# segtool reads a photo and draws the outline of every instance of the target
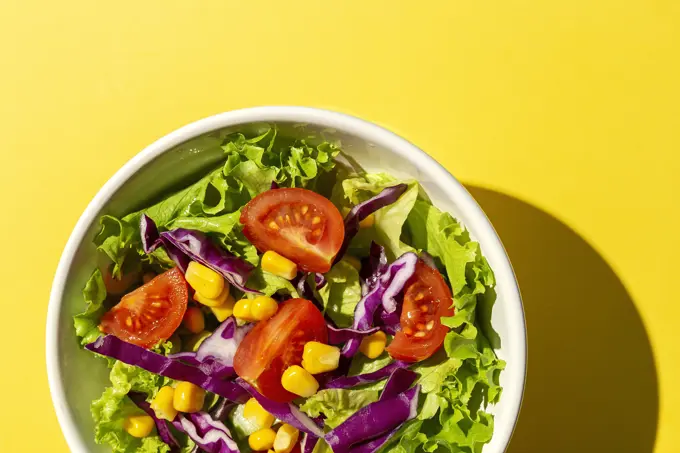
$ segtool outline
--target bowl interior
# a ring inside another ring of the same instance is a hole
[[[72,260],[67,260],[63,274],[56,277],[62,280],[61,307],[56,315],[56,371],[50,370],[52,380],[59,381],[51,387],[54,394],[63,390],[63,397],[53,395],[62,426],[72,451],[104,452],[109,450],[93,442],[93,426],[89,409],[90,402],[100,396],[108,381],[108,371],[104,363],[79,347],[72,326],[72,316],[83,310],[82,289],[93,269],[102,259],[91,242],[98,231],[98,217],[102,214],[122,215],[151,203],[169,191],[191,181],[192,177],[217,166],[223,151],[217,146],[220,134],[258,126],[250,124],[220,129],[189,140],[168,150],[144,151],[152,154],[140,168],[122,183],[100,207],[84,230],[85,234],[71,240],[76,242]],[[344,151],[369,171],[386,171],[398,177],[410,177],[418,180],[436,206],[451,213],[467,227],[474,238],[478,240],[497,277],[497,299],[491,314],[492,323],[498,335],[494,346],[499,357],[507,361],[507,369],[501,376],[501,382],[505,388],[501,402],[490,410],[496,414],[496,428],[493,441],[485,448],[484,452],[503,452],[516,420],[524,380],[524,323],[515,280],[502,247],[476,203],[450,175],[426,155],[417,152],[395,151],[394,147],[380,140],[368,141],[365,134],[329,129],[327,124],[316,126],[309,124],[302,128],[291,123],[277,123],[284,134],[292,135],[323,134],[325,138],[341,140]]]

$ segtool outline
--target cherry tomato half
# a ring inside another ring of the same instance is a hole
[[[298,396],[284,389],[281,383],[282,374],[289,366],[301,364],[304,345],[310,341],[328,343],[328,334],[324,317],[312,302],[304,299],[291,299],[280,304],[278,311],[272,318],[260,322],[248,333],[240,344],[234,358],[234,369],[239,376],[253,385],[266,397],[278,402],[290,402]]]
[[[452,316],[454,312],[452,295],[448,286],[439,272],[419,260],[416,265],[416,270],[413,277],[407,282],[404,297],[403,307],[400,319],[401,329],[397,333],[387,349],[390,356],[396,359],[411,362],[421,361],[433,355],[442,345],[449,328],[441,324],[440,317],[445,316]]]
[[[166,340],[173,334],[180,324],[187,308],[188,298],[188,291],[187,284],[181,271],[176,267],[154,278],[147,283],[122,297],[121,301],[102,317],[100,325],[100,331],[113,335],[124,341],[147,348],[151,348],[160,342]]]
[[[309,190],[298,188],[283,188],[266,191],[252,199],[242,210],[240,221],[244,225],[243,234],[262,252],[272,250],[296,263],[301,270],[308,272],[327,272],[344,239],[344,226],[343,217],[335,206],[326,198]]]

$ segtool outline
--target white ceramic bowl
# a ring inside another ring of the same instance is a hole
[[[526,365],[526,335],[523,309],[516,279],[502,244],[486,216],[466,189],[443,167],[414,145],[377,125],[346,115],[318,109],[295,107],[259,107],[223,113],[200,120],[174,131],[147,147],[120,169],[100,190],[83,213],[71,235],[60,260],[54,280],[49,303],[46,338],[48,375],[51,394],[57,415],[69,447],[74,453],[105,452],[109,450],[94,443],[89,406],[92,400],[98,398],[108,382],[107,371],[103,362],[79,348],[73,329],[72,316],[83,309],[82,289],[93,268],[101,260],[91,242],[98,229],[98,217],[104,213],[123,214],[142,207],[143,203],[159,195],[192,173],[218,160],[221,152],[202,149],[201,136],[219,129],[237,129],[256,122],[270,122],[282,125],[307,124],[306,131],[316,130],[341,139],[345,150],[368,170],[382,170],[398,176],[409,176],[418,180],[426,190],[435,205],[453,214],[468,228],[472,236],[478,241],[497,278],[497,298],[492,315],[492,323],[500,337],[502,346],[496,350],[498,356],[507,361],[507,367],[500,377],[504,390],[500,403],[490,410],[496,415],[493,441],[485,447],[484,453],[501,453],[507,447],[518,416],[524,388]]]

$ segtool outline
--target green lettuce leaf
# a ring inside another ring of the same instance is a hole
[[[341,260],[333,266],[331,270],[325,274],[327,284],[317,291],[325,309],[325,313],[335,322],[338,327],[348,327],[352,325],[354,310],[361,298],[361,285],[358,271],[350,264],[346,260]]]
[[[299,297],[297,290],[290,281],[278,276],[263,270],[260,266],[252,271],[247,284],[249,288],[257,290],[267,296],[271,296],[275,294],[280,294],[289,296],[293,298]]]
[[[301,410],[311,417],[325,416],[325,427],[332,429],[338,426],[357,411],[365,406],[378,400],[380,392],[373,390],[333,389],[323,389],[307,399],[300,407]]]
[[[96,269],[87,282],[83,291],[83,295],[86,305],[86,309],[81,313],[74,316],[74,326],[76,331],[76,335],[80,338],[81,345],[89,344],[97,339],[100,334],[98,327],[100,318],[106,309],[103,304],[107,295],[106,289],[100,269]]]

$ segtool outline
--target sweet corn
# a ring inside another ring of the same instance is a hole
[[[337,369],[339,365],[340,355],[340,349],[336,347],[314,341],[305,343],[302,361],[302,367],[310,373],[313,374],[317,374]]]
[[[222,293],[224,286],[224,279],[221,275],[209,268],[197,262],[193,261],[189,263],[185,276],[186,281],[190,284],[193,289],[208,298],[217,298]]]
[[[290,453],[297,442],[299,437],[299,430],[288,424],[284,423],[278,430],[274,441],[273,448],[276,453]]]
[[[297,274],[297,265],[293,262],[273,251],[266,251],[261,260],[262,269],[275,275],[279,276],[288,280],[292,280]]]
[[[275,417],[264,409],[255,398],[250,398],[245,404],[243,412],[243,416],[256,426],[259,429],[270,428],[275,421]]]
[[[206,392],[201,388],[189,382],[182,381],[177,384],[173,398],[173,406],[178,412],[192,413],[200,411],[203,406]]]
[[[215,298],[210,298],[197,291],[195,292],[194,296],[194,300],[206,306],[211,307],[215,307],[223,305],[228,299],[230,295],[230,285],[226,282],[224,282],[224,287],[221,293]]]
[[[363,353],[367,358],[374,359],[381,355],[385,349],[386,343],[386,335],[383,331],[378,331],[373,334],[367,336],[363,338],[359,348],[359,351]]]
[[[200,308],[196,307],[189,307],[186,311],[182,321],[182,325],[190,332],[194,334],[198,333],[203,331],[205,326],[205,321],[203,313]]]
[[[294,365],[287,368],[282,375],[281,382],[283,387],[290,392],[303,397],[309,397],[315,394],[318,389],[319,385],[315,378],[305,369],[297,365]]]
[[[250,301],[250,308],[251,314],[253,318],[259,321],[265,320],[270,318],[277,312],[278,308],[278,304],[275,300],[270,297],[264,296],[259,296]]]
[[[221,322],[225,321],[229,316],[231,316],[234,310],[235,302],[234,298],[229,294],[227,299],[222,305],[214,307],[210,307],[210,309],[217,319]]]
[[[261,429],[253,433],[249,436],[248,441],[250,448],[255,451],[263,451],[271,449],[274,443],[275,438],[277,434],[270,428],[264,428],[266,429]]]
[[[204,340],[212,334],[210,331],[204,330],[189,337],[184,346],[184,349],[188,351],[196,352],[198,348]]]
[[[155,425],[153,418],[150,416],[145,414],[143,415],[131,415],[126,418],[124,422],[124,428],[128,433],[134,437],[139,438],[143,438],[148,436],[152,431]]]
[[[248,321],[254,321],[254,318],[252,314],[251,307],[251,300],[245,299],[241,299],[235,303],[233,310],[233,315],[237,318]]]
[[[359,227],[362,228],[369,228],[373,226],[375,222],[375,218],[374,214],[371,214],[368,216],[363,220],[359,222]]]
[[[358,271],[360,271],[362,266],[361,261],[357,258],[351,255],[346,255],[343,257],[343,261],[344,260]]]
[[[179,412],[174,408],[173,404],[175,389],[169,386],[163,386],[158,392],[156,396],[151,403],[150,407],[155,413],[157,418],[166,420],[173,421]]]

